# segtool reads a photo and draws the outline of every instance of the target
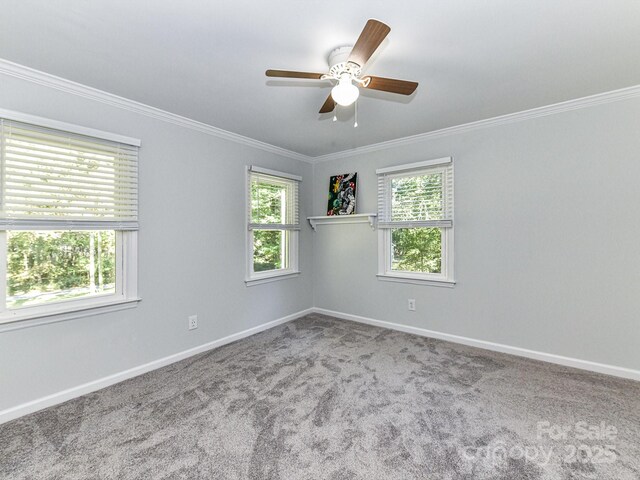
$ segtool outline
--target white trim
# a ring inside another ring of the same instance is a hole
[[[70,133],[126,144],[138,147],[141,147],[141,140],[134,138],[77,125],[37,116],[0,108],[0,118],[6,119],[37,126],[44,127]]]
[[[375,222],[377,215],[376,213],[365,213],[361,214],[340,215],[326,216],[310,216],[306,218],[315,232],[317,225],[332,224],[346,224],[369,223],[370,227],[375,230],[376,223]]]
[[[199,346],[149,362],[127,370],[123,371],[31,401],[0,411],[0,424],[4,423],[45,408],[53,406],[123,381],[160,368],[193,356],[225,345],[312,313],[313,309],[309,308],[257,326]]]
[[[93,305],[57,313],[50,312],[46,314],[35,317],[30,317],[26,319],[17,319],[6,322],[0,324],[0,333],[28,328],[75,319],[104,314],[128,309],[135,308],[142,298],[133,298],[131,299],[123,299],[107,302],[101,305]]]
[[[248,230],[300,230],[300,224],[266,224],[248,223]]]
[[[550,363],[599,373],[633,380],[640,381],[640,370],[632,369],[548,353],[502,344],[434,331],[416,327],[374,319],[366,317],[339,312],[322,308],[314,307],[313,312],[356,322],[426,337],[433,338],[478,348],[542,361]]]
[[[466,133],[485,128],[516,123],[522,121],[565,112],[633,98],[640,97],[640,84],[630,87],[619,89],[526,110],[441,129],[373,144],[333,153],[312,157],[313,164],[322,162],[346,158],[396,147],[406,146],[437,138]]]
[[[400,221],[378,222],[378,227],[381,229],[408,228],[424,227],[431,228],[453,228],[453,220],[426,220],[424,221]]]
[[[313,307],[292,314],[211,342],[96,380],[0,411],[0,424],[7,422],[42,409],[50,407],[154,370],[201,353],[205,352],[310,314],[315,313],[412,334],[451,342],[551,363],[633,380],[640,381],[640,370],[636,370],[536,351],[424,329],[335,311],[317,307]]]
[[[253,286],[280,280],[300,275],[299,264],[299,223],[294,225],[280,224],[256,224],[250,223],[252,214],[251,203],[251,177],[253,173],[267,175],[273,178],[284,178],[283,184],[292,185],[296,193],[294,200],[295,217],[299,222],[299,182],[294,178],[288,178],[286,173],[265,169],[251,165],[246,165],[245,198],[246,203],[245,214],[247,226],[245,237],[246,254],[245,281],[245,286]],[[254,231],[263,229],[278,230],[282,232],[283,239],[281,252],[287,268],[260,272],[254,272]],[[288,210],[285,201],[281,207]]]
[[[10,218],[0,219],[0,230],[106,230],[129,231],[134,231],[139,229],[139,221],[86,220],[58,218],[54,217],[36,218],[31,219],[25,218]]]
[[[0,333],[7,331],[90,316],[135,307],[140,300],[137,291],[138,246],[137,231],[116,231],[116,288],[113,294],[96,295],[84,298],[63,300],[56,302],[10,309],[6,309],[6,296],[0,295]],[[6,231],[0,231],[0,251],[6,251]],[[0,275],[0,286],[5,292],[7,275]],[[6,258],[0,261],[0,272],[6,272]]]
[[[440,287],[453,288],[456,283],[454,280],[442,279],[429,279],[424,276],[405,276],[400,274],[378,273],[376,276],[379,280],[384,281],[422,285],[435,286]]]
[[[376,169],[376,175],[401,172],[409,170],[414,170],[423,168],[428,167],[432,167],[438,165],[447,165],[452,163],[452,157],[444,157],[441,158],[423,161],[407,164]]]
[[[259,173],[265,174],[278,177],[294,180],[302,183],[302,177],[297,175],[292,174],[269,169],[260,167],[259,166],[251,165],[249,167],[249,171]]]
[[[0,315],[4,312],[6,305],[8,266],[7,258],[8,254],[7,245],[7,236],[6,231],[0,231]]]
[[[378,223],[378,269],[377,276],[379,280],[434,286],[444,286],[451,287],[455,285],[454,276],[454,183],[453,160],[452,156],[384,168],[377,170],[378,184],[378,208],[380,216]],[[398,178],[408,178],[431,173],[440,173],[442,177],[443,200],[445,220],[405,221],[391,221],[392,215],[392,195],[391,188],[392,180]],[[411,272],[392,269],[392,230],[398,228],[422,228],[420,227],[439,228],[441,232],[441,273]]]
[[[309,163],[316,163],[355,156],[395,147],[409,145],[430,139],[468,132],[488,127],[509,124],[540,117],[633,98],[640,96],[640,84],[620,89],[601,93],[522,111],[432,131],[314,157],[303,154],[237,134],[153,107],[43,72],[0,58],[0,73],[109,105],[214,136],[286,157]]]
[[[454,227],[449,228],[440,228],[441,232],[441,271],[439,274],[433,273],[414,273],[392,269],[392,228],[378,228],[378,266],[377,279],[382,280],[403,283],[407,283],[436,286],[447,286],[452,287],[455,285],[454,276],[454,257],[453,253],[454,243]]]
[[[124,265],[121,264],[122,278],[122,290],[128,299],[139,299],[138,294],[138,231],[132,232],[124,232],[120,234],[123,246],[122,258]]]
[[[311,157],[228,131],[194,120],[153,107],[94,88],[2,59],[0,59],[0,73],[75,95],[138,114],[221,138],[282,156],[310,163]]]
[[[256,277],[249,279],[245,279],[245,285],[249,287],[249,286],[253,286],[272,282],[286,279],[299,276],[301,272],[297,271],[286,270],[278,273],[271,273],[274,271],[269,271],[269,275],[265,275],[264,277]]]

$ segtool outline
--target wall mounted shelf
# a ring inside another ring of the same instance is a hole
[[[311,216],[306,218],[315,232],[317,225],[328,224],[346,224],[365,223],[369,223],[370,227],[375,231],[375,222],[377,215],[376,213],[364,213],[360,214],[343,215],[327,216]]]

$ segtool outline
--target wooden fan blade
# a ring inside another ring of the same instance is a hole
[[[320,79],[324,74],[316,73],[302,72],[279,70],[270,70],[265,71],[267,77],[282,77],[289,78],[312,79]]]
[[[405,95],[411,95],[416,89],[419,83],[415,82],[372,76],[368,76],[371,80],[366,88]]]
[[[333,99],[330,93],[328,97],[319,111],[319,113],[328,113],[333,111],[335,107],[336,103]]]
[[[383,23],[373,19],[369,19],[367,22],[350,55],[348,61],[363,67],[368,60],[379,46],[390,31],[390,27]]]

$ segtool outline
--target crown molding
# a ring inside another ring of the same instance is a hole
[[[31,68],[0,58],[0,73],[92,100],[111,106],[139,114],[210,135],[244,145],[286,157],[309,163],[313,160],[309,156],[257,140],[175,114],[129,99]]]
[[[0,73],[100,102],[109,105],[224,139],[282,156],[309,163],[317,163],[345,158],[401,146],[405,146],[436,138],[465,133],[495,126],[504,125],[555,114],[633,98],[640,96],[640,85],[625,88],[504,115],[432,131],[319,156],[309,156],[257,140],[175,114],[122,97],[6,60],[0,58]]]
[[[396,147],[405,146],[436,138],[465,133],[495,126],[510,124],[536,118],[594,106],[634,98],[640,96],[640,85],[602,93],[518,112],[490,118],[410,136],[400,138],[343,151],[312,157],[313,163],[317,163],[350,157]]]

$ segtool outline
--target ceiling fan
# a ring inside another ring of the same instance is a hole
[[[366,63],[389,33],[390,27],[376,19],[369,19],[354,46],[338,47],[331,52],[328,59],[329,63],[329,73],[325,74],[280,70],[266,70],[266,76],[305,79],[328,80],[337,82],[327,99],[322,106],[318,113],[328,113],[333,111],[336,105],[347,106],[355,102],[359,95],[359,87],[406,95],[412,95],[419,83],[409,81],[386,78],[367,75],[361,76],[362,69]]]

